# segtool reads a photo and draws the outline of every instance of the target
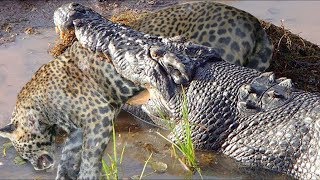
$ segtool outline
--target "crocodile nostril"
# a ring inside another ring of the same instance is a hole
[[[72,8],[80,6],[80,4],[78,3],[73,3],[75,2],[71,3],[70,3],[69,7]]]

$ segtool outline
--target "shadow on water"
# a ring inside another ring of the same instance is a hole
[[[17,94],[22,87],[31,77],[34,72],[43,64],[47,63],[52,58],[47,52],[50,43],[54,42],[56,35],[52,29],[40,29],[40,34],[34,35],[26,35],[18,36],[15,42],[4,44],[0,48],[0,127],[8,123],[10,115],[15,103]],[[152,174],[146,178],[161,179],[184,178],[186,173],[177,159],[171,157],[170,145],[155,133],[158,129],[143,124],[122,111],[116,123],[117,139],[117,145],[120,155],[120,151],[125,144],[124,160],[120,168],[120,177],[129,178],[135,175],[140,175],[144,164],[152,151],[153,155],[151,161],[162,162],[168,165],[168,169],[164,174],[152,173],[153,169],[147,166],[145,174]],[[211,154],[203,152],[196,153],[201,164],[202,174],[205,179],[219,179],[223,178],[232,179],[268,179],[272,178],[277,179],[285,179],[289,177],[262,171],[252,171],[240,166],[232,160],[219,154]],[[22,165],[17,165],[12,161],[16,155],[14,148],[7,149],[7,156],[3,157],[0,153],[0,179],[7,179],[11,178],[16,179],[51,179],[55,177],[56,168],[50,172],[36,172],[29,163]],[[271,18],[276,22],[276,18],[280,18],[283,13],[287,13],[288,9],[285,12],[280,9],[282,6],[277,7],[271,3],[269,5],[265,2],[259,5],[251,6],[247,4],[250,2],[232,2],[231,4],[250,11],[256,15],[257,11],[254,6],[263,6],[269,14],[264,14],[260,11],[259,17],[265,19]],[[2,144],[9,141],[0,137],[0,152],[2,152]],[[289,23],[298,24],[302,24],[300,20],[292,20]],[[112,154],[111,142],[107,149],[107,153]],[[311,30],[319,29],[320,25],[316,23]],[[312,40],[316,38],[316,33],[309,36]],[[319,44],[320,38],[314,41]],[[199,178],[199,175],[194,175],[193,178]],[[56,159],[59,160],[59,152]],[[272,8],[268,6],[273,6],[278,8]],[[309,20],[306,25],[310,24]],[[285,2],[278,2],[281,4]]]

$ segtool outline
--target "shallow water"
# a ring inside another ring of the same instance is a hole
[[[34,72],[43,64],[46,63],[53,58],[47,53],[48,48],[54,41],[56,35],[52,29],[42,29],[40,34],[36,35],[20,35],[15,42],[6,44],[0,46],[0,127],[8,123],[11,112],[14,106],[17,94],[22,87],[31,77]],[[156,151],[150,160],[154,161],[167,163],[169,169],[164,174],[152,173],[153,171],[148,165],[145,174],[152,174],[147,178],[159,179],[168,178],[178,178],[183,179],[187,174],[175,158],[170,157],[170,151],[166,142],[155,133],[158,129],[144,125],[127,114],[122,113],[117,121],[117,145],[119,152],[125,144],[124,160],[121,166],[120,176],[124,178],[129,178],[135,175],[140,175],[145,161],[150,154],[150,150]],[[316,1],[310,2],[302,2],[296,1],[292,2],[282,1],[264,1],[260,2],[250,1],[243,2],[236,1],[227,3],[248,11],[262,19],[269,20],[279,26],[281,19],[284,19],[284,25],[296,33],[302,32],[301,36],[313,42],[320,44],[320,21],[316,20],[320,3]],[[270,173],[258,171],[254,172],[242,168],[232,160],[219,154],[208,154],[200,151],[197,155],[200,160],[200,164],[202,168],[202,175],[208,179],[232,178],[236,179],[286,178],[285,176],[277,175]],[[36,172],[29,163],[20,166],[13,164],[13,159],[16,154],[13,148],[7,150],[7,156],[3,157],[0,153],[0,179],[16,178],[31,179],[51,179],[55,177],[55,169],[51,172]],[[112,153],[112,146],[108,145],[107,153]],[[8,140],[0,138],[0,146]],[[197,174],[192,178],[200,178]],[[0,152],[2,152],[2,147],[0,147]]]
[[[224,1],[222,2],[246,11],[259,18],[260,19],[265,20],[279,26],[281,25],[281,21],[283,20],[283,24],[285,28],[289,29],[292,33],[298,34],[302,37],[320,46],[320,22],[318,18],[320,14],[319,10],[320,6],[320,1],[244,1]]]

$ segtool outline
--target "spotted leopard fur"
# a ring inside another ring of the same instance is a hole
[[[241,10],[224,4],[209,1],[207,2],[197,2],[178,5],[163,9],[153,13],[148,14],[135,22],[127,24],[138,31],[154,35],[168,37],[174,37],[178,36],[195,43],[215,48],[219,55],[225,60],[234,64],[243,66],[262,71],[266,70],[269,67],[272,55],[273,48],[272,44],[257,18],[247,12]]]
[[[25,159],[29,160],[36,170],[46,169],[52,167],[54,163],[53,140],[55,136],[54,131],[56,125],[69,133],[69,137],[63,150],[63,154],[58,169],[57,179],[66,178],[98,178],[100,174],[102,154],[109,140],[109,135],[112,128],[112,120],[116,117],[120,110],[122,105],[131,97],[141,90],[132,83],[122,78],[115,70],[113,66],[98,54],[83,48],[79,43],[75,42],[66,52],[56,59],[41,67],[19,93],[10,124],[0,130],[0,135],[9,138],[12,142],[18,153]],[[70,171],[69,167],[73,167],[74,171]]]

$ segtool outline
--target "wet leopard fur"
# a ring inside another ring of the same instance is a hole
[[[80,44],[76,42],[63,54],[40,68],[31,79],[23,88],[18,96],[16,105],[11,119],[11,123],[0,130],[0,135],[9,138],[12,142],[18,153],[25,159],[29,160],[36,170],[46,169],[52,167],[54,163],[53,140],[55,136],[54,131],[56,125],[69,133],[69,137],[63,150],[63,154],[58,169],[57,179],[68,177],[73,178],[77,177],[81,179],[89,177],[93,177],[98,178],[100,174],[102,153],[107,145],[109,138],[109,134],[112,129],[112,120],[116,117],[120,110],[122,105],[132,96],[136,94],[141,89],[130,82],[124,79],[115,71],[114,67],[98,54],[83,48]],[[71,167],[81,171],[78,176],[78,171],[69,172],[70,163],[73,163]]]
[[[260,24],[259,20],[255,17],[247,12],[241,10],[224,4],[208,1],[210,2],[199,2],[176,5],[172,7],[166,8],[146,15],[132,23],[128,23],[133,29],[153,35],[168,37],[174,37],[178,36],[194,43],[216,48],[216,50],[223,59],[234,64],[243,66],[262,71],[266,70],[269,67],[272,55],[273,46],[266,33]]]

